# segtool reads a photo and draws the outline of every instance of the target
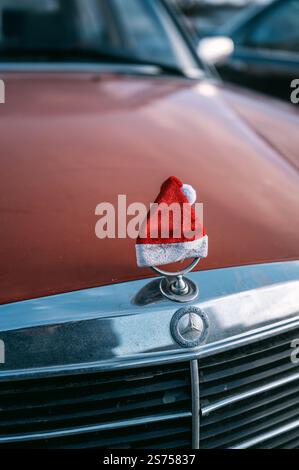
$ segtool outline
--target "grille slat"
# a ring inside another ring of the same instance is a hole
[[[206,439],[204,433],[202,436],[202,442],[205,442],[205,447],[218,447],[222,448],[239,442],[250,438],[258,433],[269,429],[276,425],[279,426],[284,424],[293,419],[299,418],[299,411],[298,406],[290,408],[287,412],[283,412],[276,414],[274,414],[266,419],[260,418],[255,421],[254,419],[244,423],[239,428],[235,430],[230,426],[226,426],[225,433],[219,432],[216,434],[211,433],[213,437]]]
[[[93,406],[88,408],[86,403],[81,406],[82,411],[78,410],[78,407],[73,407],[65,406],[55,410],[55,414],[50,414],[48,409],[42,411],[44,413],[38,413],[33,409],[30,413],[30,426],[33,431],[37,427],[53,428],[52,426],[56,427],[59,423],[71,426],[74,421],[77,422],[84,420],[100,422],[111,419],[115,413],[115,403],[101,403],[101,407],[106,407],[103,409],[98,409],[98,405],[97,401]],[[126,401],[119,404],[117,412],[118,418],[125,418],[130,411],[132,418],[139,412],[142,407],[152,413],[159,412],[161,406],[168,412],[171,411],[175,402],[174,410],[178,410],[180,404],[183,411],[191,398],[184,389],[179,389],[173,391],[163,398],[157,392],[157,399],[152,393],[152,399],[145,399],[141,400],[139,396],[134,402]],[[18,427],[24,426],[25,430],[28,422],[28,410],[22,412],[6,413],[1,413],[0,430],[0,436],[2,427],[8,430],[9,426]],[[52,407],[50,412],[53,413]]]
[[[19,445],[23,447],[72,446],[91,446],[101,447],[107,436],[114,429],[110,440],[112,445],[123,447],[134,441],[141,446],[154,444],[158,430],[157,423],[161,423],[161,429],[165,429],[165,435],[161,430],[160,440],[165,439],[165,444],[176,447],[177,443],[188,442],[191,448],[192,437],[190,433],[192,417],[190,371],[189,363],[160,366],[114,372],[97,372],[93,374],[58,377],[0,382],[0,447]],[[146,424],[144,440],[138,430],[142,424]],[[128,434],[120,429],[123,427],[130,430]],[[188,427],[180,424],[188,421]],[[155,432],[151,438],[152,428]]]
[[[201,406],[202,412],[200,434],[200,448],[237,448],[245,446],[283,445],[282,438],[288,430],[289,424],[299,419],[299,371],[297,366],[291,362],[291,342],[299,337],[299,330],[295,329],[288,332],[257,342],[243,346],[233,351],[226,351],[199,361]],[[294,445],[298,435],[293,435],[294,439],[288,438],[289,445]],[[275,435],[278,428],[282,431]]]
[[[264,448],[269,440],[276,437],[284,439],[282,438],[286,433],[295,429],[298,429],[299,425],[299,420],[291,421],[281,426],[282,427],[277,427],[266,432],[252,437],[247,440],[240,443],[231,447],[233,449],[244,449],[253,448],[261,444],[261,448]]]
[[[276,437],[272,439],[270,439],[258,445],[253,446],[254,449],[267,449],[280,448],[287,449],[288,444],[292,442],[298,440],[299,442],[299,428],[296,429],[290,432],[285,433]]]
[[[299,414],[299,396],[297,395],[290,399],[281,401],[273,406],[264,406],[257,412],[246,412],[245,408],[239,418],[232,420],[231,418],[221,421],[211,429],[211,426],[203,426],[201,435],[202,439],[208,438],[219,434],[223,435],[223,427],[225,427],[226,432],[230,432],[236,429],[244,427],[248,428],[249,424],[263,420],[263,424],[266,428],[266,423],[271,426],[274,422],[276,414],[280,413],[284,416],[287,412],[282,413],[283,410],[291,410],[289,413],[291,417],[296,415],[297,411]],[[283,417],[280,419],[283,420]]]
[[[233,367],[234,362],[239,359],[247,359],[251,362],[251,356],[260,353],[271,354],[271,351],[279,347],[289,345],[292,340],[297,337],[298,329],[294,328],[286,332],[257,341],[253,341],[240,347],[224,351],[200,360],[200,366],[206,367],[205,369],[213,368],[219,366],[228,365],[230,362]]]
[[[257,370],[266,366],[272,366],[274,362],[278,363],[279,361],[289,357],[289,351],[286,351],[284,347],[284,350],[277,352],[269,357],[262,357],[264,353],[260,353],[251,356],[250,362],[248,362],[248,357],[242,359],[244,360],[237,360],[234,364],[232,369],[231,366],[223,368],[222,370],[212,370],[209,374],[208,367],[205,371],[202,382],[206,383],[211,382],[216,382],[224,379],[228,381],[230,377],[235,377],[235,376],[249,372],[255,369]]]
[[[191,428],[191,419],[180,418],[169,421],[136,426],[132,427],[106,431],[89,434],[89,433],[72,436],[66,436],[62,438],[55,438],[47,440],[31,441],[22,443],[23,448],[73,449],[102,448],[119,449],[142,448],[156,446],[164,449],[164,444],[174,447],[180,447],[183,442],[187,442],[186,446],[190,447],[192,429]],[[14,442],[5,447],[13,448],[18,447]]]
[[[230,420],[234,418],[237,419],[239,415],[243,415],[244,413],[249,412],[255,413],[255,411],[259,409],[265,405],[270,405],[274,402],[280,403],[280,401],[293,395],[296,397],[299,392],[299,378],[297,382],[291,388],[289,384],[284,387],[281,387],[277,390],[273,390],[269,396],[269,392],[264,393],[260,395],[258,401],[255,395],[253,398],[241,401],[233,405],[225,407],[216,412],[212,412],[206,416],[203,422],[203,427],[218,423],[220,421]]]
[[[15,393],[29,394],[35,392],[40,393],[44,391],[47,392],[51,391],[64,390],[94,386],[99,385],[117,384],[119,382],[123,383],[127,382],[150,379],[161,376],[164,377],[186,371],[188,365],[184,364],[175,364],[170,368],[147,367],[143,370],[139,370],[136,374],[135,370],[129,370],[124,369],[121,373],[117,372],[103,372],[99,374],[91,373],[73,375],[53,376],[49,378],[44,378],[24,380],[24,379],[9,381],[0,379],[0,395],[11,395]]]
[[[271,367],[264,370],[259,369],[258,373],[254,373],[240,374],[239,377],[232,380],[219,380],[212,384],[207,384],[202,393],[203,398],[202,403],[204,404],[207,402],[204,398],[208,398],[229,392],[232,394],[241,389],[246,390],[269,383],[269,379],[287,377],[290,371],[294,371],[294,366],[286,356],[285,362],[277,363],[276,362],[275,367]]]
[[[290,442],[286,444],[282,447],[278,447],[280,448],[287,449],[298,449],[299,445],[299,439],[295,439],[295,440]]]
[[[188,385],[187,379],[183,377],[181,380],[173,378],[165,381],[161,380],[155,381],[155,379],[145,380],[143,384],[138,381],[129,383],[125,383],[125,386],[117,388],[113,385],[96,387],[92,387],[92,389],[81,391],[77,388],[74,393],[69,393],[67,397],[65,391],[61,390],[60,393],[51,392],[51,397],[48,393],[42,394],[37,393],[27,396],[26,400],[23,399],[23,403],[16,403],[15,397],[1,398],[1,411],[8,411],[22,410],[28,408],[31,410],[37,408],[44,408],[50,406],[78,405],[83,403],[98,402],[108,400],[118,400],[124,397],[128,398],[132,398],[137,395],[150,394],[154,393],[158,391],[163,392],[170,390],[174,390]]]

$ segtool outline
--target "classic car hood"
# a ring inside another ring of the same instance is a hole
[[[0,131],[1,152],[0,249],[0,299],[2,303],[150,276],[150,270],[141,270],[136,267],[134,239],[100,239],[95,237],[96,205],[102,202],[117,203],[118,194],[126,194],[128,202],[152,202],[163,180],[173,174],[195,187],[204,206],[205,223],[209,237],[209,257],[200,263],[199,269],[206,269],[283,260],[299,259],[299,118],[291,109],[216,86],[204,81],[198,82],[175,79],[83,74],[3,74],[6,83],[6,105],[0,105],[1,126]]]

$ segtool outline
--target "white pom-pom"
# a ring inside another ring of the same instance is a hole
[[[187,184],[183,184],[182,189],[183,192],[187,198],[191,205],[194,204],[197,198],[196,192],[192,186]]]

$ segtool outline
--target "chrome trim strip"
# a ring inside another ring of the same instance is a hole
[[[295,317],[284,321],[271,324],[264,327],[259,328],[234,337],[225,339],[207,346],[204,351],[200,354],[200,357],[205,357],[225,351],[228,349],[233,349],[261,340],[266,339],[279,334],[299,328],[299,315]]]
[[[170,364],[197,360],[228,349],[232,349],[291,330],[295,328],[299,328],[299,317],[292,321],[280,322],[258,332],[254,332],[246,333],[246,335],[226,340],[220,343],[216,343],[211,347],[205,350],[199,349],[198,351],[194,350],[189,352],[185,349],[181,351],[173,351],[143,354],[138,357],[129,357],[116,360],[110,360],[96,361],[85,363],[77,363],[54,366],[23,369],[7,370],[2,370],[0,365],[0,381],[31,378],[37,378],[70,374],[77,374],[133,368],[146,367],[144,366]]]
[[[93,62],[87,63],[33,63],[35,62],[29,63],[6,63],[2,62],[0,65],[0,71],[9,73],[12,72],[34,73],[39,72],[46,72],[63,73],[67,72],[74,73],[101,73],[105,72],[124,73],[135,73],[153,75],[159,75],[160,71],[159,67],[150,65],[128,64],[94,63]]]
[[[200,286],[201,297],[192,304],[203,310],[209,319],[210,325],[209,333],[205,343],[194,349],[181,348],[171,336],[169,325],[177,307],[173,302],[165,300],[156,290],[160,280],[144,280],[129,282],[9,304],[0,306],[0,338],[6,345],[6,363],[0,365],[0,380],[105,370],[112,370],[194,360],[256,341],[299,327],[299,261],[229,268],[191,273],[190,278]],[[143,291],[147,297],[149,284],[152,292],[148,303],[139,304],[134,301],[138,292]]]
[[[161,313],[169,311],[173,314],[176,309],[176,303],[164,299],[161,295],[153,300],[151,304],[139,306],[134,304],[134,299],[139,291],[145,288],[152,279],[143,279],[143,280],[127,282],[77,291],[0,305],[0,332],[12,330],[57,324],[62,324],[72,321],[89,320],[103,318],[117,318],[145,313],[147,317],[149,313]],[[296,292],[297,315],[299,316],[299,265],[299,261],[285,262],[201,271],[191,273],[187,276],[198,284],[201,290],[199,299],[192,304],[206,309],[211,307],[218,310],[222,303],[225,302],[225,311],[228,303],[229,311],[221,312],[221,314],[226,313],[226,321],[231,320],[232,314],[243,300],[252,307],[252,301],[260,300],[259,295],[264,293],[267,301],[273,299],[276,289],[278,289],[277,300],[286,304],[286,296],[285,287],[289,287]],[[247,320],[247,326],[251,326],[247,310],[245,319],[238,309],[236,313],[238,322]],[[257,328],[264,319],[264,312],[260,312],[260,316],[255,323]],[[283,320],[282,313],[276,317],[276,321]],[[268,324],[274,320],[270,317]],[[155,289],[158,289],[159,281]]]
[[[199,449],[200,429],[200,404],[199,385],[198,360],[194,360],[190,362],[191,380],[192,404],[192,449]]]
[[[162,76],[164,71],[158,66],[147,64],[133,64],[117,63],[113,64],[109,63],[96,63],[92,62],[88,63],[82,63],[78,62],[70,63],[33,63],[35,62],[27,63],[18,63],[2,62],[0,65],[0,72],[11,73],[17,72],[24,73],[69,73],[104,73],[131,74],[155,76]],[[182,79],[197,80],[205,78],[205,73],[199,68],[195,67],[192,67],[182,70],[185,74],[181,77],[177,77]]]
[[[274,389],[292,382],[299,379],[299,373],[297,373],[282,379],[277,380],[269,383],[263,386],[257,387],[245,392],[235,395],[231,396],[219,401],[207,406],[202,407],[202,412],[203,416],[205,416],[212,412],[224,407],[235,403],[252,397],[264,392],[267,392]]]
[[[278,436],[285,433],[297,428],[299,428],[299,420],[297,420],[285,425],[280,427],[274,430],[260,435],[254,438],[244,441],[241,443],[237,445],[230,447],[230,449],[246,449],[270,439]]]
[[[191,412],[182,412],[180,413],[174,413],[166,415],[160,415],[149,417],[143,417],[127,420],[125,420],[103,424],[84,426],[76,428],[65,429],[56,431],[42,432],[21,435],[9,436],[0,436],[0,444],[36,440],[49,439],[96,432],[123,428],[140,425],[156,423],[171,420],[191,417]]]

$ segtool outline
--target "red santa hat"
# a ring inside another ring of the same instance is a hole
[[[191,258],[202,258],[207,256],[208,252],[208,238],[204,227],[193,205],[196,200],[196,193],[192,186],[183,183],[177,178],[172,176],[163,183],[159,194],[155,201],[154,205],[151,209],[136,241],[136,251],[137,263],[139,267],[150,266],[158,266],[184,260]],[[172,210],[175,202],[179,212],[179,217],[177,217],[178,213]],[[165,227],[167,232],[165,237]]]

